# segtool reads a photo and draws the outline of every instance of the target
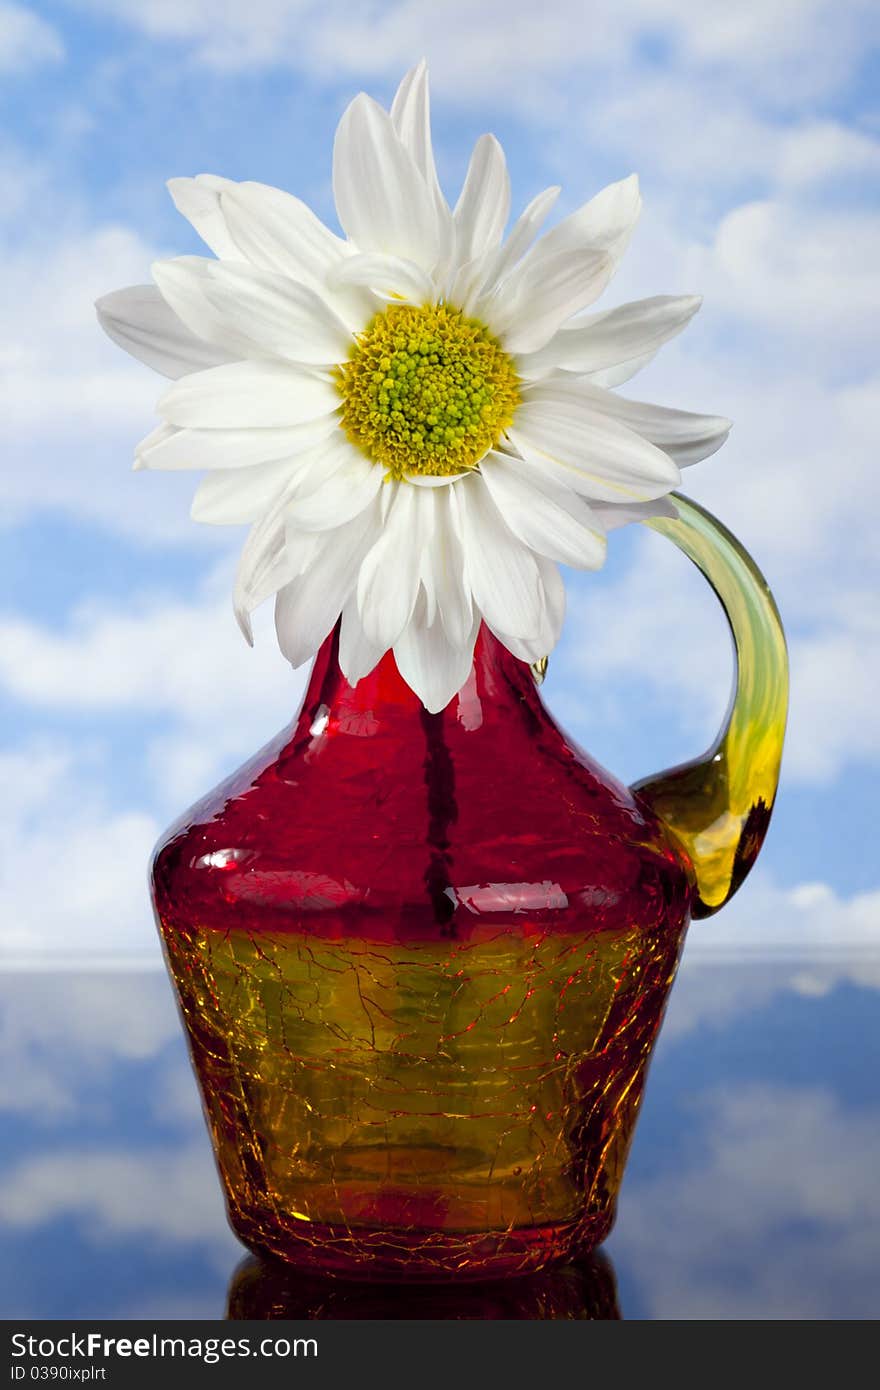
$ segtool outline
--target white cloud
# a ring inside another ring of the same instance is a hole
[[[4,488],[0,515],[3,525],[11,525],[37,511],[56,510],[147,540],[175,541],[182,537],[209,548],[210,534],[192,527],[187,518],[191,478],[166,478],[161,489],[131,472],[135,443],[156,425],[155,404],[166,380],[134,361],[108,340],[98,323],[93,302],[112,288],[149,281],[151,261],[164,252],[122,223],[96,219],[82,190],[71,191],[63,170],[8,140],[0,141],[0,177],[5,191],[0,210],[0,299],[4,307],[0,332],[0,410],[4,423]],[[155,200],[167,197],[159,185]]]
[[[305,25],[319,13],[315,0],[252,0],[246,5],[235,3],[216,4],[216,0],[153,0],[146,6],[138,0],[80,0],[80,7],[121,19],[155,39],[167,41],[192,41],[197,61],[222,70],[256,67],[297,66],[297,53],[301,54]]]
[[[642,221],[608,295],[609,300],[654,294],[672,287],[676,292],[697,291],[705,297],[701,313],[682,337],[668,347],[648,371],[667,386],[707,391],[742,391],[756,408],[769,391],[794,388],[808,378],[812,386],[859,383],[876,374],[873,328],[880,303],[872,252],[880,235],[880,212],[876,203],[816,198],[811,191],[774,181],[769,195],[743,202],[734,196],[725,210],[693,206],[664,178],[654,194],[648,187]],[[623,390],[632,395],[643,389],[641,376]]]
[[[30,957],[34,953],[49,953],[54,964],[62,964],[86,952],[98,950],[120,954],[156,951],[145,881],[145,866],[159,830],[158,822],[140,809],[110,809],[101,788],[101,773],[88,765],[89,759],[49,745],[0,754],[0,776],[5,792],[0,812],[0,835],[4,848],[0,877],[0,941],[6,963]]]
[[[19,1230],[33,1230],[65,1217],[77,1219],[94,1244],[136,1238],[165,1248],[183,1244],[207,1247],[223,1270],[240,1247],[227,1226],[220,1189],[206,1140],[179,1150],[61,1149],[31,1157],[4,1172],[0,1202],[0,1225]]]
[[[168,539],[191,529],[179,511],[166,512],[155,490],[138,486],[130,471],[134,443],[155,424],[154,405],[163,380],[130,361],[107,340],[96,320],[94,300],[110,287],[146,280],[155,251],[137,233],[115,223],[90,225],[88,211],[52,163],[5,140],[0,145],[0,177],[5,191],[0,210],[0,298],[5,306],[0,333],[0,412],[4,421],[3,525],[9,525],[38,509],[58,509],[129,532]]]
[[[465,0],[449,0],[441,7],[428,0],[368,0],[356,7],[336,0],[251,0],[251,4],[218,6],[210,0],[158,0],[147,7],[134,0],[78,0],[82,7],[123,20],[154,38],[188,42],[197,60],[218,68],[279,67],[305,68],[324,74],[397,75],[425,52],[435,69],[440,89],[472,105],[490,99],[516,105],[539,83],[546,92],[558,87],[559,77],[588,73],[593,82],[610,72],[616,80],[651,68],[641,49],[644,39],[664,45],[668,65],[683,77],[697,71],[735,83],[775,105],[807,102],[834,91],[849,75],[876,31],[876,13],[867,0],[745,0],[733,10],[725,0],[706,0],[697,8],[688,0],[566,0],[539,10],[525,0],[485,0],[477,7]]]
[[[711,590],[667,540],[645,530],[632,564],[610,583],[572,583],[568,600],[564,646],[560,649],[558,675],[562,700],[573,716],[589,691],[587,718],[595,725],[610,719],[631,719],[631,702],[621,703],[621,691],[644,682],[659,696],[663,713],[672,712],[703,743],[716,731],[727,701],[733,669],[730,641],[723,615]],[[657,715],[657,708],[647,707],[641,716],[648,722]]]
[[[855,175],[876,176],[880,171],[880,141],[867,133],[831,120],[815,120],[780,131],[777,148],[776,174],[781,183],[798,187],[831,179],[837,180]]]
[[[674,188],[689,218],[702,216],[708,203],[713,208],[756,182],[763,188],[821,189],[877,174],[880,167],[880,142],[872,135],[829,117],[809,117],[788,113],[770,113],[754,100],[754,93],[731,83],[731,67],[725,72],[711,71],[688,73],[682,81],[670,81],[669,70],[640,73],[629,82],[619,81],[569,102],[562,97],[554,119],[558,127],[558,148],[555,157],[561,179],[569,184],[578,144],[585,143],[641,171],[648,191]]]
[[[624,394],[731,414],[735,431],[720,455],[685,475],[684,487],[728,523],[757,558],[777,596],[790,639],[792,701],[784,776],[803,783],[826,783],[854,764],[880,759],[880,710],[873,695],[880,680],[880,628],[873,599],[879,573],[873,519],[880,507],[880,475],[875,464],[880,398],[871,349],[879,306],[871,262],[880,227],[877,214],[808,210],[789,198],[741,207],[723,219],[713,242],[704,248],[677,234],[671,222],[652,213],[635,244],[624,294],[655,291],[662,263],[673,286],[706,290],[706,307],[694,327]],[[681,755],[690,757],[720,719],[729,667],[720,613],[699,595],[699,581],[666,541],[645,536],[629,571],[611,585],[575,584],[559,665],[591,691],[590,725],[601,728],[621,705],[629,718],[628,690],[648,690],[644,720],[673,717],[692,731]]]
[[[51,172],[45,164],[33,158],[4,133],[0,131],[0,177],[3,181],[5,197],[0,201],[0,229],[13,243],[19,223],[42,201],[51,197]],[[4,281],[4,293],[9,288]]]
[[[877,1243],[876,1171],[880,1150],[880,1117],[874,1109],[847,1109],[822,1089],[751,1085],[721,1089],[697,1103],[689,1120],[696,1131],[682,1166],[651,1181],[625,1185],[610,1253],[624,1256],[647,1302],[648,1316],[661,1319],[873,1317]]]
[[[787,776],[802,783],[827,783],[849,766],[876,764],[880,759],[880,713],[877,702],[877,691],[880,686],[880,624],[868,596],[858,596],[835,628],[825,627],[794,641],[792,648],[793,697],[791,726],[785,766]]]
[[[724,0],[710,0],[695,10],[689,0],[659,0],[672,16],[681,50],[688,60],[721,78],[739,82],[752,99],[772,107],[804,106],[828,95],[847,82],[879,37],[876,9],[871,0],[748,0],[733,7]],[[646,21],[654,7],[654,0],[637,0]]]
[[[665,539],[652,536],[640,547],[630,567],[614,583],[572,585],[564,640],[554,661],[553,705],[588,743],[619,742],[619,734],[638,719],[638,746],[652,735],[675,740],[674,758],[696,757],[720,728],[731,682],[730,642],[720,609],[706,586]],[[861,586],[852,581],[829,597],[822,592],[829,569],[858,568],[859,553],[868,541],[867,528],[854,529],[851,555],[836,559],[834,546],[807,543],[813,529],[821,535],[822,515],[803,518],[805,543],[799,553],[785,554],[794,532],[778,545],[765,533],[785,509],[767,513],[769,488],[762,489],[760,480],[741,482],[739,509],[756,517],[755,525],[742,525],[752,550],[780,573],[772,582],[790,633],[791,703],[782,778],[789,784],[826,785],[850,767],[880,762],[880,709],[875,698],[880,678],[880,629],[868,587],[869,568]],[[733,522],[734,506],[713,505],[713,510]],[[650,769],[628,768],[628,776]],[[734,478],[724,484],[734,492]]]
[[[0,5],[0,72],[10,76],[19,76],[45,64],[61,63],[65,55],[63,42],[57,30],[43,18],[29,9],[10,0],[4,0]]]
[[[193,530],[187,521],[185,499],[190,480],[171,480],[164,497],[130,472],[135,442],[155,426],[155,402],[163,387],[161,378],[127,358],[104,336],[95,317],[94,300],[110,288],[149,280],[149,266],[155,254],[136,233],[116,224],[82,228],[77,211],[53,195],[48,205],[56,219],[51,245],[38,237],[0,247],[0,297],[5,305],[0,340],[0,403],[5,433],[4,513],[10,519],[38,509],[56,508],[142,536],[170,539]],[[40,201],[48,174],[35,170],[16,219],[20,224],[33,203]],[[180,505],[167,507],[168,492]]]
[[[777,597],[789,637],[792,671],[792,705],[785,775],[806,782],[826,782],[859,760],[880,758],[880,710],[872,695],[880,678],[880,627],[873,598],[879,576],[874,521],[880,507],[880,474],[876,466],[876,441],[880,420],[880,387],[869,348],[880,308],[867,248],[880,234],[880,217],[820,214],[798,239],[794,208],[761,204],[739,210],[724,221],[715,247],[704,251],[681,244],[667,223],[658,239],[658,254],[669,261],[674,287],[706,289],[705,318],[623,394],[731,414],[735,429],[721,454],[685,474],[683,487],[728,524],[757,559]],[[628,572],[611,583],[573,582],[561,666],[596,693],[605,681],[607,702],[619,702],[636,681],[652,692],[645,717],[658,707],[690,722],[695,740],[708,734],[707,710],[721,711],[729,671],[721,615],[699,596],[699,583],[665,540],[645,535]],[[658,288],[654,262],[639,262],[639,242],[626,294]],[[743,213],[743,235],[734,234]],[[786,226],[793,244],[786,253]]]
[[[157,958],[158,946],[145,882],[149,856],[163,824],[232,771],[292,719],[304,688],[305,672],[294,673],[277,650],[268,610],[260,614],[254,651],[245,646],[232,617],[225,573],[221,598],[214,582],[192,602],[146,601],[140,608],[92,607],[75,614],[66,633],[11,619],[0,624],[0,684],[9,694],[58,717],[87,720],[93,713],[159,723],[155,735],[137,734],[141,770],[154,787],[150,808],[111,804],[108,795],[113,755],[107,731],[72,742],[69,733],[0,755],[0,775],[7,790],[0,812],[4,856],[0,876],[0,942],[8,964],[43,958],[70,963],[85,952]]]
[[[121,709],[170,714],[196,722],[205,717],[241,718],[260,697],[260,686],[289,668],[268,643],[258,643],[250,654],[233,620],[229,593],[219,591],[219,582],[213,582],[194,598],[147,600],[121,608],[108,602],[88,604],[72,612],[66,631],[54,631],[21,620],[7,619],[0,628],[0,678],[10,693],[33,704],[71,709]]]
[[[770,942],[765,948],[745,933],[743,945],[711,945],[714,922],[692,924],[682,966],[672,993],[662,1032],[662,1044],[701,1028],[716,1031],[735,1025],[749,1029],[752,1016],[787,994],[807,999],[821,999],[843,984],[880,993],[880,962],[877,949],[880,920],[875,916],[868,947],[853,947],[846,941],[838,948],[832,937],[818,934],[815,939],[791,940],[784,946]],[[808,885],[780,898],[788,898],[811,889]],[[873,909],[876,915],[878,894],[873,894]]]
[[[208,789],[212,781],[229,772],[293,717],[305,685],[306,668],[294,674],[276,647],[270,603],[258,616],[254,649],[246,647],[231,612],[231,576],[225,567],[211,575],[193,599],[148,598],[119,607],[106,601],[84,605],[72,613],[65,630],[52,629],[11,617],[0,620],[0,686],[15,698],[48,711],[85,714],[103,711],[164,720],[162,729],[144,748],[167,813]]]
[[[679,975],[673,989],[662,1033],[663,1041],[691,1033],[695,1028],[726,1029],[736,1020],[748,1028],[748,1016],[784,994],[820,999],[844,983],[880,993],[880,888],[845,898],[824,882],[805,882],[785,888],[759,867],[730,903],[713,919],[693,922],[689,930]]]
[[[708,956],[718,951],[784,953],[794,956],[809,956],[819,948],[829,946],[843,958],[850,954],[875,950],[880,944],[880,888],[844,898],[822,881],[806,881],[792,887],[782,888],[768,875],[759,872],[705,928],[695,923],[688,950],[705,950]]]
[[[117,970],[111,973],[94,968],[93,957],[84,949],[80,964],[89,969],[21,975],[5,980],[3,1013],[0,1024],[0,1110],[28,1115],[46,1127],[101,1106],[100,1090],[117,1064],[157,1058],[169,1042],[180,1037],[180,1024],[173,1005],[171,987],[163,974]],[[175,1087],[162,1094],[174,1097],[174,1105],[162,1104],[162,1118],[167,1122],[169,1111],[177,1121],[199,1114],[190,1079],[178,1063],[174,1071]],[[188,1080],[188,1113],[184,1114],[183,1089]]]
[[[871,361],[867,354],[875,335],[880,296],[875,269],[880,216],[876,211],[810,210],[777,199],[740,205],[720,221],[709,256],[693,266],[704,292],[728,312],[759,327],[768,326],[792,339],[807,337],[807,361],[829,362],[816,353],[823,345],[830,356],[843,343],[855,360]]]

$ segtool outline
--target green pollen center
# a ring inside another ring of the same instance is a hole
[[[448,306],[441,304],[420,306],[394,305],[375,316],[358,339],[348,360],[338,368],[337,384],[343,399],[342,424],[351,441],[397,480],[411,474],[443,476],[473,468],[509,427],[520,399],[518,378],[512,360],[483,324]]]

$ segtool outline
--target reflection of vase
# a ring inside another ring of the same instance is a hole
[[[400,1285],[346,1281],[303,1273],[286,1263],[249,1257],[235,1269],[228,1293],[227,1319],[234,1320],[547,1320],[620,1320],[614,1271],[609,1258],[597,1252],[575,1265],[566,1265],[521,1278],[464,1284]]]
[[[774,609],[755,569],[717,523],[683,502],[681,520],[659,522],[716,584],[734,628],[740,659],[738,694],[723,736],[707,758],[629,791],[574,747],[543,708],[530,671],[482,629],[470,682],[443,713],[429,716],[399,676],[391,655],[353,690],[338,671],[335,634],[323,645],[296,723],[170,831],[155,857],[154,894],[169,965],[177,986],[234,1228],[246,1244],[311,1268],[366,1278],[485,1278],[534,1270],[594,1247],[608,1233],[649,1058],[690,913],[714,910],[736,886],[758,851],[775,789],[785,704],[784,647]]]

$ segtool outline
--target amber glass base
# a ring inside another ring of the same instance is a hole
[[[411,1282],[425,1283],[474,1282],[533,1274],[591,1253],[609,1235],[615,1215],[611,1206],[597,1218],[549,1226],[474,1233],[349,1226],[310,1225],[307,1237],[285,1221],[250,1223],[245,1214],[230,1207],[230,1221],[243,1243],[258,1254],[268,1251],[301,1271],[337,1276],[347,1281],[376,1281],[405,1277]]]
[[[165,930],[170,964],[177,983],[235,1230],[248,1247],[349,1278],[485,1278],[534,1271],[593,1249],[609,1232],[646,1066],[677,959],[680,933],[664,921],[656,929],[562,935],[521,929],[485,931],[463,943],[322,940],[305,934]]]

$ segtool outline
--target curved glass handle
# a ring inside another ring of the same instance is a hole
[[[692,915],[706,917],[727,902],[750,871],[766,835],[778,782],[788,703],[788,663],[784,632],[773,597],[758,567],[732,534],[709,513],[688,498],[672,494],[678,517],[656,517],[645,523],[672,540],[696,564],[717,593],[734,637],[736,667],[734,690],[725,722],[712,748],[700,758],[638,782],[632,789],[648,804],[685,849],[693,865],[698,896]]]

